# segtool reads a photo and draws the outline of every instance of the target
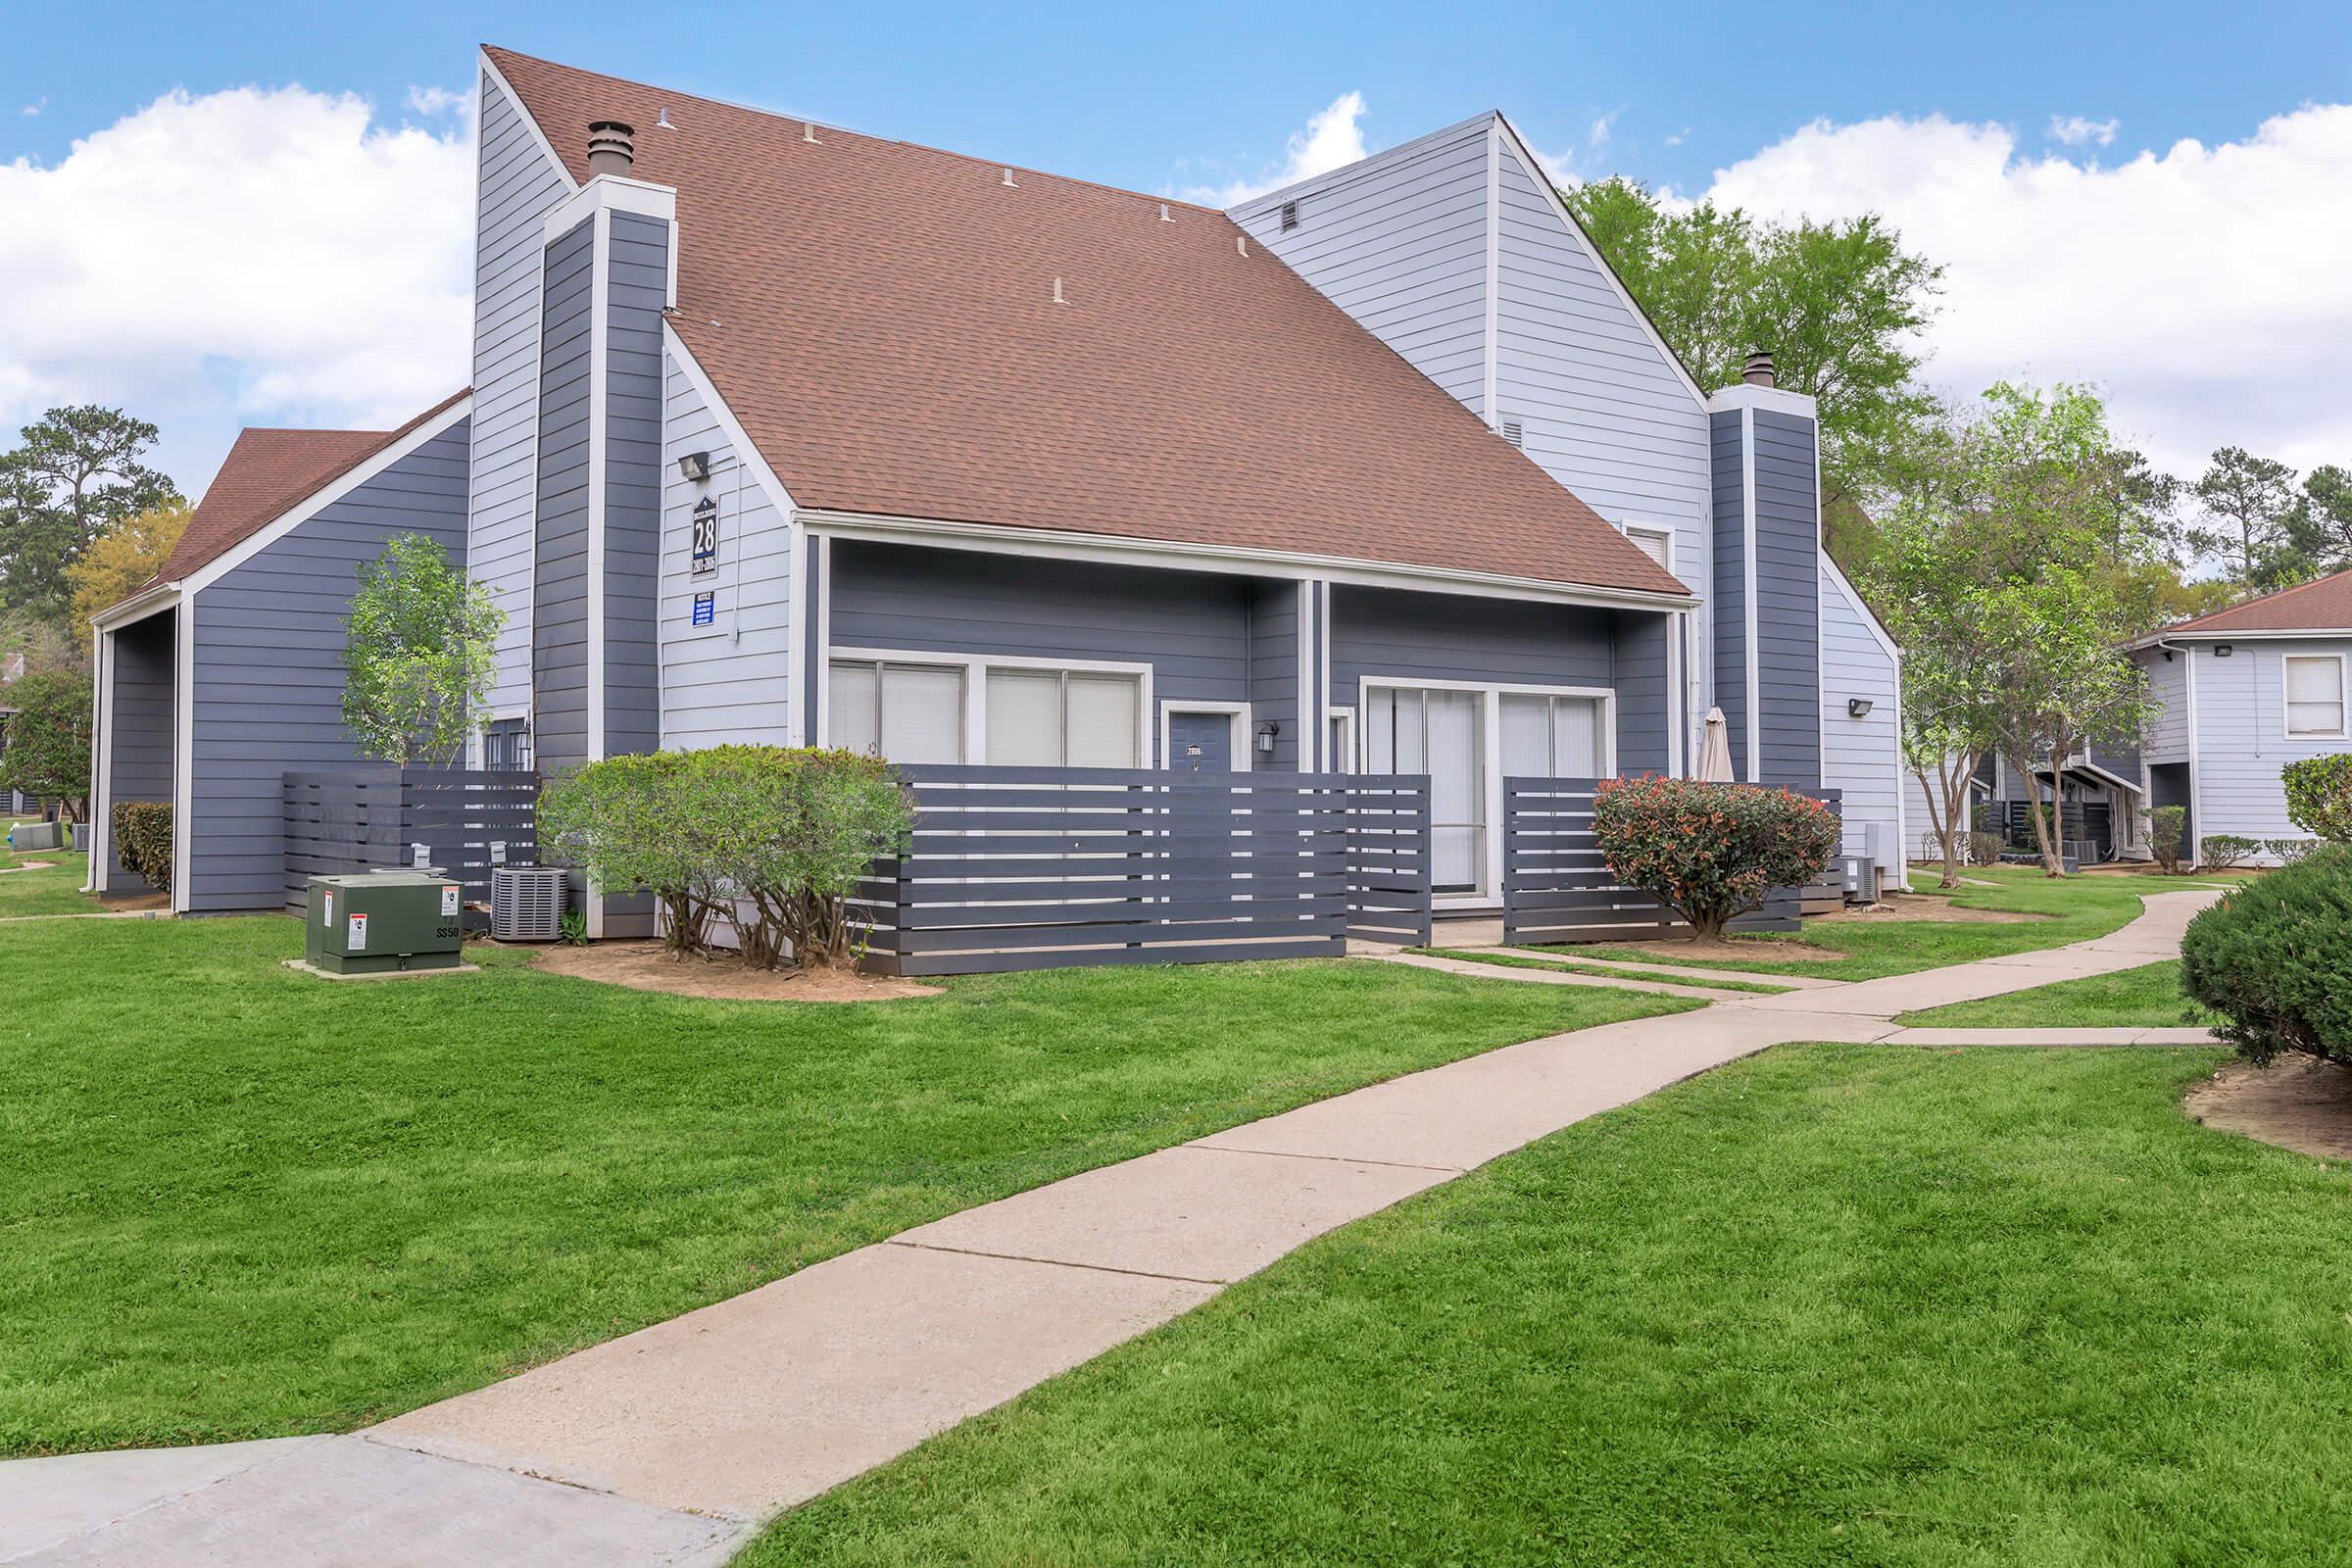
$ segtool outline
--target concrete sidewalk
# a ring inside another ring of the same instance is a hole
[[[1305,1242],[1577,1122],[1777,1043],[1904,1040],[1886,1015],[1936,1002],[1994,995],[2169,956],[2199,894],[2153,896],[2140,923],[2082,948],[1777,997],[1742,995],[1696,1011],[1608,1025],[1513,1046],[1390,1081],[966,1211],[805,1269],[772,1284],[351,1436],[169,1451],[92,1454],[0,1465],[0,1563],[333,1564],[348,1568],[429,1562],[460,1568],[561,1562],[579,1568],[722,1563],[763,1520],[1198,1304]],[[1650,983],[1464,964],[1483,978],[1650,987]]]

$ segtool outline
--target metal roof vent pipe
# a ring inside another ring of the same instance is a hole
[[[629,123],[608,120],[592,122],[589,127],[588,168],[591,178],[601,175],[630,176],[634,161],[634,128]]]
[[[1742,382],[1749,385],[1771,388],[1777,385],[1776,374],[1773,358],[1769,352],[1759,350],[1751,353],[1745,359],[1741,375]]]

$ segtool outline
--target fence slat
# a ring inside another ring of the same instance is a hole
[[[414,844],[425,844],[429,863],[464,887],[468,924],[485,925],[487,917],[469,906],[490,901],[490,843],[506,843],[508,863],[524,864],[537,860],[536,807],[541,778],[534,772],[465,769],[289,770],[282,777],[285,902],[291,911],[305,907],[309,878],[409,865]]]

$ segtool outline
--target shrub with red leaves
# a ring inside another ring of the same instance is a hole
[[[1786,790],[1650,776],[1600,781],[1595,798],[1595,834],[1603,857],[1620,883],[1651,893],[1690,921],[1695,941],[1718,938],[1731,919],[1761,907],[1770,889],[1807,886],[1824,872],[1840,845],[1839,821],[1823,803]]]

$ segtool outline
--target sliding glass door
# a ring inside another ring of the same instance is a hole
[[[1443,895],[1487,892],[1489,802],[1485,761],[1485,694],[1477,691],[1375,685],[1368,689],[1366,727],[1369,772],[1430,774],[1434,891]]]

